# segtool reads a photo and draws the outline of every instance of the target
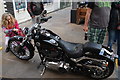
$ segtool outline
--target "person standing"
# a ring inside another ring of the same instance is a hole
[[[88,2],[88,7],[85,19],[85,23],[84,24],[83,29],[86,33],[88,31],[89,36],[89,40],[90,42],[94,42],[99,44],[103,44],[104,38],[106,34],[106,29],[108,25],[110,12],[111,7],[111,3],[109,2]],[[89,26],[88,28],[88,24],[89,22]]]
[[[117,38],[117,52],[119,62],[118,60],[119,63],[118,63],[120,67],[120,23],[117,28],[117,35],[118,33]]]
[[[32,19],[33,24],[39,21],[40,14],[44,11],[44,6],[41,0],[35,0],[37,1],[31,0],[27,0],[27,10],[30,15]]]
[[[118,55],[118,63],[120,67],[120,23],[119,23],[119,25],[117,26],[117,55]],[[119,12],[120,15],[120,12]],[[119,22],[120,22],[120,21]]]
[[[118,10],[118,18],[116,30],[117,30],[117,49],[118,61],[119,67],[120,65],[120,0],[119,2],[115,2],[116,6],[116,7]]]
[[[108,48],[109,46],[111,50],[112,48],[112,44],[113,44],[115,37],[117,40],[117,49],[118,61],[119,67],[120,65],[120,1],[118,2],[112,2],[111,8],[112,7],[111,9],[110,18],[108,29],[108,35],[109,33],[108,38]]]
[[[108,28],[108,47],[112,50],[113,50],[112,47],[113,42],[114,43],[116,39],[118,34],[117,33],[116,27],[118,26],[119,15],[120,13],[119,14],[120,7],[119,9],[120,2],[112,2],[111,8],[110,17]]]

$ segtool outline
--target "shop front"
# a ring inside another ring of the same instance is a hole
[[[0,21],[2,16],[2,15],[4,12],[4,4],[3,0],[0,0]]]
[[[18,23],[21,23],[31,19],[31,18],[27,10],[27,0],[5,0],[1,1],[4,2],[4,6],[1,8],[5,8],[5,12],[8,12],[12,14],[13,16],[14,14],[14,16],[18,21]],[[43,0],[44,6],[44,8],[48,11],[46,12],[51,12],[55,10],[60,9],[60,0],[55,1],[57,0]],[[2,12],[4,13],[3,10]]]
[[[1,16],[4,12],[8,12],[12,14],[18,21],[18,23],[21,23],[31,19],[31,18],[27,10],[27,0],[0,0],[0,8],[2,8],[0,11],[1,11],[0,14],[1,12],[0,16],[1,18]],[[44,5],[45,11],[46,9],[48,13],[51,12],[55,11],[56,10],[65,8],[71,6],[71,2],[72,0],[69,1],[69,2],[66,0],[42,0],[42,1]]]

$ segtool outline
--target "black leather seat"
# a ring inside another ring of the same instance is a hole
[[[89,52],[93,53],[98,54],[102,48],[102,45],[100,44],[95,43],[91,42],[86,42],[83,47],[84,54],[85,52]]]
[[[82,56],[83,50],[83,44],[77,43],[68,42],[63,40],[60,40],[59,43],[63,49],[67,54],[68,57],[74,58],[78,58]]]

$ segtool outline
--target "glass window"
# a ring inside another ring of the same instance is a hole
[[[25,0],[15,0],[15,6],[16,10],[23,9],[25,9],[26,5],[25,4]]]

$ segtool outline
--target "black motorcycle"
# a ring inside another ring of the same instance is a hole
[[[83,72],[84,74],[88,74],[91,78],[98,79],[103,79],[107,78],[112,75],[112,74],[114,70],[114,60],[115,58],[114,53],[109,50],[109,48],[102,46],[102,45],[90,42],[86,42],[85,44],[78,43],[74,43],[62,40],[58,35],[54,33],[50,30],[46,29],[42,29],[40,25],[42,21],[43,22],[47,22],[51,17],[43,17],[45,18],[41,18],[39,23],[34,24],[34,26],[30,28],[30,29],[26,27],[23,31],[26,35],[25,37],[17,36],[12,37],[9,41],[9,47],[12,53],[17,57],[22,60],[28,60],[32,58],[33,58],[34,54],[35,48],[36,47],[39,53],[39,55],[41,59],[41,64],[48,68],[56,70],[63,73],[68,72]]]

